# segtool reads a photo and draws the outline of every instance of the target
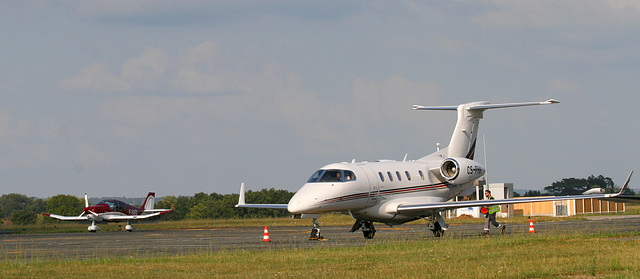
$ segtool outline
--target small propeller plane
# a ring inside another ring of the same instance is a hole
[[[172,209],[154,209],[155,199],[155,192],[149,192],[142,206],[138,207],[131,205],[119,200],[111,199],[105,199],[92,206],[89,205],[87,194],[85,192],[85,206],[82,213],[78,216],[63,216],[54,214],[44,213],[42,214],[53,218],[66,221],[91,221],[91,225],[87,228],[89,232],[95,232],[101,229],[95,224],[102,222],[122,222],[126,221],[125,229],[130,232],[137,229],[129,223],[132,220],[140,220],[152,218],[173,211]]]
[[[476,207],[544,201],[587,198],[618,199],[629,183],[633,170],[629,175],[620,192],[607,195],[601,191],[593,191],[588,195],[525,198],[521,199],[461,201],[453,202],[449,201],[469,187],[485,173],[485,167],[474,159],[479,122],[486,110],[493,109],[556,104],[557,100],[552,99],[542,102],[535,102],[492,104],[488,102],[475,102],[452,106],[426,106],[414,105],[413,110],[457,111],[458,118],[448,147],[416,160],[407,160],[406,155],[403,161],[383,160],[372,162],[358,162],[354,161],[330,164],[317,170],[286,204],[246,204],[244,184],[242,182],[237,208],[263,208],[286,209],[296,218],[304,218],[313,219],[313,226],[309,240],[323,239],[320,234],[318,218],[324,213],[336,212],[348,214],[356,220],[350,232],[362,229],[364,238],[371,239],[375,234],[374,222],[384,223],[389,226],[397,225],[420,219],[429,219],[429,229],[437,236],[441,236],[448,227],[440,213],[447,210],[466,207]]]

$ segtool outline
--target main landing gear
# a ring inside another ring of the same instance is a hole
[[[428,228],[432,231],[435,237],[439,237],[443,236],[445,232],[448,228],[448,226],[445,222],[440,213],[436,212],[437,213],[432,214],[429,219],[430,223]]]
[[[127,225],[125,226],[125,230],[129,232],[131,232],[136,229],[134,226],[130,225],[130,221],[128,219],[127,221]]]
[[[360,229],[362,229],[364,238],[367,239],[373,239],[374,236],[376,231],[374,227],[373,222],[369,221],[361,220],[356,220],[350,232],[354,232]]]

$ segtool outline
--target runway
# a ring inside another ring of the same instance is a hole
[[[270,249],[296,249],[322,247],[363,246],[372,243],[393,239],[429,241],[438,241],[424,224],[407,224],[395,227],[388,227],[380,224],[376,225],[377,232],[373,240],[364,239],[361,232],[349,233],[351,226],[333,226],[321,227],[321,232],[327,241],[308,241],[311,226],[305,227],[269,227],[269,237],[271,242],[263,243],[263,225],[256,223],[256,227],[227,227],[192,229],[147,230],[88,233],[19,234],[7,235],[0,235],[0,261],[15,260],[31,261],[57,259],[95,259],[107,257],[136,257],[169,256],[218,251],[256,251]],[[543,234],[571,233],[576,231],[588,233],[640,231],[640,216],[595,216],[583,221],[537,222],[535,226],[536,233]],[[452,224],[443,238],[460,237],[481,237],[482,224]],[[506,234],[527,234],[530,226],[526,224],[507,224]],[[493,228],[494,236],[500,233]]]

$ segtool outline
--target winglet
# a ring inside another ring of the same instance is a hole
[[[619,192],[617,194],[613,195],[614,197],[617,196],[621,195],[626,189],[627,188],[630,181],[632,175],[634,171],[632,170],[628,176],[628,177],[625,182],[623,186]]]
[[[238,204],[234,207],[239,207],[240,205],[244,205],[246,204],[245,199],[245,187],[244,182],[242,183],[241,184],[239,196],[239,199]]]

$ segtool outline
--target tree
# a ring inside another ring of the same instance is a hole
[[[175,211],[175,204],[177,200],[178,199],[174,196],[169,196],[171,195],[163,197],[161,201],[159,201],[155,204],[155,208],[166,209],[174,209]]]
[[[594,188],[601,188],[605,189],[606,193],[610,193],[615,192],[615,184],[611,178],[601,175],[597,176],[591,175],[586,179],[587,186],[588,184],[589,189]]]
[[[28,210],[22,209],[13,212],[12,216],[10,219],[12,223],[18,225],[22,225],[35,224],[37,219],[37,217],[35,213]]]
[[[550,186],[548,186],[543,189],[551,195],[559,195],[559,196],[580,194],[585,191],[589,189],[587,184],[586,179],[570,178],[564,178],[560,181],[553,182]]]
[[[615,192],[616,187],[612,179],[601,175],[597,176],[592,175],[587,178],[564,178],[560,181],[553,182],[552,185],[546,187],[543,189],[551,195],[578,195],[590,189],[595,188],[603,188],[607,193]]]
[[[55,214],[68,216],[77,215],[81,213],[84,206],[84,201],[76,196],[60,194],[52,197],[46,200],[46,212]]]
[[[542,196],[547,194],[542,192],[538,190],[527,190],[524,195],[524,197],[529,197]]]
[[[26,209],[29,204],[32,203],[32,200],[33,199],[21,194],[11,193],[12,194],[7,194],[0,196],[0,206],[2,209],[2,217],[5,218],[9,217],[13,212],[17,210]]]

